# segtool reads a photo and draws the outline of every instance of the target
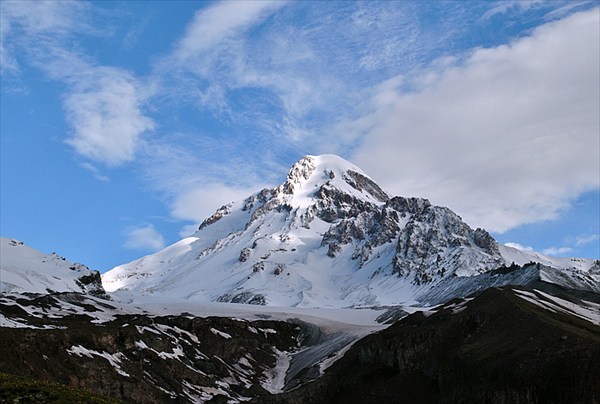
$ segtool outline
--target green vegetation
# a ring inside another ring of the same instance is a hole
[[[99,396],[86,391],[67,386],[4,373],[0,373],[0,402],[7,403],[79,403],[106,404],[119,403],[119,401]]]

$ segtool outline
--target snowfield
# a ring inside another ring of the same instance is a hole
[[[100,285],[92,283],[95,276],[100,280],[98,271],[92,271],[85,265],[72,262],[54,253],[46,254],[25,245],[20,241],[7,238],[0,238],[0,293],[18,293],[27,292],[34,293],[63,292],[99,292]]]

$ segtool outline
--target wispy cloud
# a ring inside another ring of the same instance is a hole
[[[268,167],[256,168],[251,165],[259,163],[246,161],[240,156],[222,156],[228,163],[219,157],[212,162],[202,160],[202,153],[194,152],[188,148],[175,144],[172,135],[165,143],[160,141],[145,145],[140,161],[142,171],[147,182],[164,195],[172,217],[178,220],[191,221],[196,226],[224,204],[245,198],[263,187],[274,185],[273,171],[277,174],[278,170],[269,171]],[[220,153],[217,149],[219,145],[212,142],[203,143],[196,141],[194,150],[203,150],[209,154]],[[261,178],[256,176],[256,172],[265,172]],[[183,231],[188,234],[190,229],[186,227]]]
[[[568,14],[570,12],[577,9],[582,7],[594,3],[591,1],[569,1],[563,6],[553,10],[547,13],[544,17],[547,20],[551,20],[561,18]]]
[[[546,255],[555,256],[560,256],[577,252],[578,249],[596,241],[600,240],[600,235],[596,234],[588,234],[584,235],[580,235],[574,239],[567,239],[565,245],[558,247],[554,246],[543,249],[542,253]],[[533,247],[527,246],[514,242],[508,242],[504,245],[524,251],[534,251]]]
[[[600,250],[600,245],[597,240],[600,240],[600,234],[583,234],[574,238],[570,237],[566,238],[562,246],[553,246],[542,250],[543,254],[554,256],[560,256],[568,254],[572,254],[594,242],[599,245],[597,246]]]
[[[256,192],[257,188],[238,188],[230,187],[217,183],[213,184],[204,184],[200,186],[192,188],[178,195],[172,206],[172,213],[175,218],[199,223],[211,215],[218,208],[222,205],[241,200]]]
[[[149,250],[154,251],[161,249],[165,246],[165,241],[162,235],[155,229],[153,225],[148,225],[136,228],[132,228],[125,231],[124,235],[126,239],[124,246],[129,249]]]
[[[285,1],[229,1],[217,3],[194,14],[194,20],[187,26],[186,33],[179,42],[174,55],[180,63],[197,62],[209,52],[213,52],[221,47],[225,41],[229,40],[233,36],[257,23],[272,11],[285,5]]]
[[[413,92],[403,92],[402,81],[388,81],[376,88],[365,109],[371,108],[372,112],[345,125],[345,131],[356,131],[363,140],[355,154],[354,161],[394,194],[423,196],[454,209],[473,225],[501,232],[522,224],[552,219],[581,193],[600,186],[598,152],[599,68],[598,8],[538,28],[531,35],[508,45],[474,51],[464,62],[434,71],[430,80]]]
[[[171,55],[164,58],[157,69],[165,82],[164,87],[174,88],[178,95],[185,94],[184,100],[194,99],[201,108],[230,119],[240,126],[246,124],[259,125],[274,141],[286,143],[288,147],[300,146],[306,150],[328,147],[330,151],[341,152],[346,146],[324,133],[340,114],[348,111],[364,96],[361,89],[375,82],[374,78],[396,69],[405,70],[419,62],[427,52],[441,46],[454,30],[444,24],[445,29],[434,32],[421,30],[416,8],[409,2],[396,4],[391,8],[384,2],[371,2],[367,8],[360,3],[312,3],[286,5],[281,2],[222,2],[198,12]],[[298,14],[303,14],[303,21],[310,21],[309,27],[298,23]],[[244,94],[253,94],[247,100]]]
[[[101,173],[94,165],[87,162],[81,162],[80,166],[90,172],[93,176],[95,178],[99,181],[107,183],[111,180],[106,176],[102,174]]]
[[[581,235],[575,238],[575,245],[578,247],[582,247],[597,241],[600,240],[600,235],[598,234],[589,234],[585,235]]]
[[[4,12],[4,3],[0,3],[0,71],[4,74],[13,73],[18,72],[19,68],[17,60],[15,58],[7,47],[5,38],[10,35],[11,27],[11,22],[7,16]]]
[[[485,12],[481,19],[485,20],[493,17],[499,14],[504,14],[511,11],[524,12],[534,7],[539,6],[547,2],[547,0],[502,0],[494,2],[490,2],[494,6],[492,8]]]
[[[73,134],[67,141],[79,154],[87,158],[114,166],[133,160],[143,134],[153,130],[155,126],[154,122],[141,111],[142,97],[135,79],[128,73],[119,69],[103,67],[93,67],[86,70],[88,74],[78,77],[68,77],[75,84],[65,96],[64,105],[67,119],[73,128]]]
[[[88,6],[85,2],[71,1],[24,1],[8,0],[0,3],[0,48],[1,52],[0,65],[3,69],[14,73],[19,71],[19,62],[16,53],[24,50],[34,54],[31,46],[33,42],[46,45],[50,43],[55,44],[68,37],[75,31],[88,31],[92,28],[85,23],[85,15],[88,10]]]
[[[90,6],[84,2],[28,1],[2,1],[2,61],[9,64],[5,67],[17,72],[19,63],[14,55],[17,49],[21,51],[20,56],[44,72],[51,78],[66,85],[63,101],[67,121],[74,131],[65,141],[79,154],[88,159],[114,166],[133,160],[142,135],[154,128],[154,122],[142,112],[141,107],[146,97],[135,77],[123,69],[100,65],[91,61],[89,57],[77,50],[75,38],[79,35],[94,35],[98,32],[86,22]],[[9,36],[11,46],[6,45]]]

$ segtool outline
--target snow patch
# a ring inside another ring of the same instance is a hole
[[[289,353],[285,351],[280,351],[274,347],[273,350],[276,356],[276,363],[274,367],[265,371],[263,380],[261,380],[261,386],[272,394],[277,394],[283,392],[285,381],[285,377],[291,361],[291,357]]]
[[[122,364],[122,360],[126,358],[124,354],[122,353],[111,354],[105,351],[101,352],[93,350],[91,350],[80,345],[76,345],[78,346],[73,346],[66,351],[69,353],[81,357],[83,356],[91,358],[95,356],[101,357],[107,360],[110,364],[117,372],[119,374],[126,377],[131,377],[130,375],[121,369]]]
[[[544,309],[555,313],[560,312],[578,317],[597,325],[600,325],[600,305],[594,303],[582,301],[585,306],[576,304],[571,302],[548,294],[538,290],[534,290],[534,292],[523,291],[515,289],[516,295],[523,299]]]
[[[210,328],[210,331],[215,335],[222,337],[226,339],[229,339],[233,337],[229,334],[218,330],[214,328]]]

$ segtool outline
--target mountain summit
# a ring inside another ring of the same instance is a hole
[[[243,200],[224,205],[202,223],[194,234],[156,253],[117,267],[103,275],[104,288],[110,292],[117,291],[135,300],[145,296],[177,298],[195,301],[213,301],[290,306],[338,307],[413,303],[439,285],[447,285],[454,278],[475,278],[492,270],[515,263],[521,265],[533,260],[554,268],[567,269],[575,280],[587,277],[594,263],[590,260],[551,259],[535,253],[523,252],[498,244],[484,229],[472,229],[456,214],[447,208],[432,205],[428,200],[420,198],[391,197],[357,166],[335,155],[305,156],[292,166],[284,183],[272,189],[266,188]]]

